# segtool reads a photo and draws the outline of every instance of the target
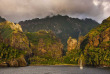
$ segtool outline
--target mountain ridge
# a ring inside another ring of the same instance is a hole
[[[71,18],[67,16],[57,15],[55,16],[49,17],[49,16],[45,18],[40,19],[38,18],[30,20],[22,21],[18,23],[21,25],[21,26],[23,30],[23,31],[34,32],[41,30],[49,30],[53,31],[56,35],[56,36],[60,38],[64,45],[66,45],[67,41],[67,40],[70,36],[74,38],[79,39],[77,38],[81,35],[84,35],[88,33],[89,31],[90,30],[100,24],[98,23],[94,20],[86,18],[86,19]]]

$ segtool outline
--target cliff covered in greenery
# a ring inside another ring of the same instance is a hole
[[[91,30],[84,38],[83,42],[81,43],[81,47],[84,52],[84,54],[86,57],[85,56],[85,61],[87,65],[101,65],[105,66],[103,65],[108,66],[109,65],[110,67],[110,17],[106,19],[101,23],[103,24],[101,24],[97,27]]]
[[[30,33],[32,32],[27,32],[26,35],[28,38],[30,42],[30,46],[32,49],[32,53],[33,51],[32,55],[33,56],[29,58],[31,64],[44,64],[42,63],[46,64],[50,64],[56,60],[59,60],[62,56],[63,52],[62,54],[63,50],[63,43],[62,45],[61,40],[56,37],[52,31],[47,31],[41,30],[37,32],[34,32]]]
[[[60,39],[55,36],[55,34],[51,31],[47,31],[41,30],[37,32],[25,32],[25,34],[22,30],[21,26],[19,24],[15,24],[9,21],[4,21],[6,22],[1,22],[0,25],[0,66],[25,66],[28,64],[26,63],[31,64],[55,64],[52,62],[56,62],[62,57],[63,51],[63,44],[62,44]]]
[[[28,55],[31,54],[31,49],[29,47],[29,42],[26,36],[22,31],[22,29],[20,25],[19,24],[15,24],[9,21],[5,21],[5,22],[0,23],[0,60],[2,64],[5,64],[10,66],[26,66],[26,62],[24,58]],[[19,62],[20,60],[24,62]],[[21,64],[21,63],[25,63],[22,65]],[[20,58],[21,57],[23,58]]]
[[[11,46],[17,49],[24,50],[28,51],[27,52],[27,53],[31,53],[31,50],[29,48],[29,42],[26,36],[22,31],[22,29],[20,25],[19,24],[15,24],[9,21],[5,21],[5,22],[0,23],[0,34],[1,42],[2,42]]]

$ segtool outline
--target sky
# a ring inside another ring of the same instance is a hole
[[[0,0],[0,16],[1,16],[7,20],[17,23],[17,22],[31,19],[36,18],[43,18],[47,16],[51,16],[59,14],[63,15],[67,15],[73,18],[78,18],[82,19],[87,18],[91,18],[95,20],[100,23],[101,23],[102,20],[110,16],[110,0]]]

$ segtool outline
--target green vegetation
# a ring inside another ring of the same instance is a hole
[[[88,50],[84,50],[85,61],[86,65],[88,65],[91,66],[89,65],[94,66],[110,66],[110,50],[108,49],[94,48],[89,48]]]
[[[29,47],[29,42],[26,36],[22,31],[21,27],[17,24],[17,25],[9,21],[5,21],[5,22],[0,23],[0,61],[1,61],[0,65],[4,65],[3,64],[10,66],[26,66],[26,62],[24,58],[25,57],[27,58],[31,52],[31,51]]]
[[[86,65],[99,66],[110,66],[110,60],[109,62],[110,58],[110,19],[109,21],[110,18],[110,17],[106,19],[102,22],[102,24],[95,28],[90,31],[85,37],[81,44],[81,48],[83,52],[85,57],[85,61]]]
[[[110,50],[108,49],[104,50],[106,49],[96,48],[90,48],[87,50],[82,51],[80,50],[74,50],[67,52],[66,56],[64,56],[64,63],[69,64],[79,64],[80,62],[80,58],[83,62],[83,65],[90,66],[110,66]],[[81,56],[82,54],[82,58]]]
[[[66,55],[65,57],[64,55],[64,63],[71,64],[78,64],[81,54],[81,50],[78,50],[74,49],[72,50],[67,52]]]
[[[17,58],[19,58],[22,53],[24,56],[24,51],[21,51],[13,48],[8,45],[4,44],[5,43],[0,43],[0,60],[1,64],[2,62],[11,60]]]
[[[110,16],[108,19],[104,20],[101,25],[100,25],[97,27],[91,30],[88,34],[84,36],[83,41],[82,39],[81,43],[79,43],[80,41],[77,43],[80,44],[80,49],[72,49],[72,50],[67,52],[66,55],[65,57],[64,55],[64,62],[70,64],[79,64],[81,59],[83,63],[83,65],[90,66],[110,66],[110,20],[109,20],[110,18]]]
[[[5,22],[1,22],[3,23],[0,23],[0,34],[2,35],[3,39],[10,38],[12,35],[13,30],[11,29],[9,25],[2,25],[6,23]]]
[[[38,65],[36,64],[41,65],[53,65],[60,64],[64,64],[63,60],[62,62],[63,58],[55,59],[51,59],[41,58],[38,56],[34,56],[30,58],[29,57],[30,64],[33,65]]]
[[[63,45],[60,40],[60,39],[57,38],[52,31],[47,31],[41,30],[37,32],[31,32],[33,33],[29,32],[25,33],[28,38],[30,42],[30,48],[31,46],[33,56],[30,57],[29,60],[31,64],[57,64],[59,60],[59,58],[63,57],[62,56],[62,53]]]
[[[58,42],[56,41],[56,36],[54,36],[54,33],[52,33],[52,31],[44,31],[44,30],[41,30],[37,32],[27,32],[25,33],[26,35],[30,41],[31,43],[35,44],[36,46],[38,43],[39,42],[39,39],[43,38],[42,39],[46,39],[44,41],[46,45],[49,45],[49,44],[51,45],[51,44],[53,44],[54,42]],[[53,35],[53,36],[52,36]]]

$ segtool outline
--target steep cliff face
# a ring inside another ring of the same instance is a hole
[[[67,50],[70,51],[76,48],[77,44],[77,40],[76,39],[72,39],[70,36],[67,42]]]
[[[101,24],[96,28],[92,29],[85,37],[82,43],[81,44],[81,48],[83,49],[87,49],[91,47],[98,47],[106,49],[109,49],[110,47],[109,43],[110,41],[110,17],[108,18],[101,23],[103,24]]]
[[[31,53],[31,50],[29,48],[29,42],[26,36],[22,31],[22,29],[19,24],[16,24],[16,25],[13,23],[9,21],[5,21],[5,22],[0,23],[0,32],[1,38],[1,42],[3,42],[13,47],[13,48],[28,51],[26,52]]]
[[[5,21],[5,22],[0,23],[0,44],[1,42],[0,47],[0,66],[4,66],[2,65],[9,66],[26,66],[27,64],[27,62],[32,64],[34,62],[37,64],[44,62],[44,63],[49,64],[53,63],[54,60],[57,60],[61,58],[62,57],[63,49],[63,44],[62,44],[60,39],[56,37],[52,31],[47,31],[41,30],[37,32],[34,32],[30,33],[32,32],[23,33],[21,26],[19,24],[15,24],[9,21]],[[43,60],[45,61],[42,61]],[[52,63],[49,63],[50,62]]]
[[[93,29],[85,36],[83,41],[82,41],[80,46],[82,50],[85,57],[85,63],[86,65],[99,66],[110,66],[110,17],[106,19],[101,23],[103,24],[101,24],[97,27]]]
[[[0,65],[1,67],[4,63],[6,66],[26,66],[27,64],[25,60],[25,57],[29,55],[30,53],[31,55],[31,49],[29,47],[29,43],[28,39],[24,33],[23,34],[22,29],[19,24],[15,24],[9,21],[5,21],[5,22],[0,23]],[[22,58],[21,56],[22,54]]]
[[[36,56],[38,56],[42,58],[51,59],[57,59],[62,57],[63,45],[60,40],[61,39],[56,38],[56,36],[50,31],[42,31],[44,30],[32,33],[29,32],[27,33],[26,34],[30,42],[30,47],[31,47],[33,51],[33,55]]]

